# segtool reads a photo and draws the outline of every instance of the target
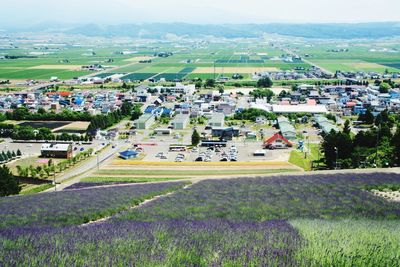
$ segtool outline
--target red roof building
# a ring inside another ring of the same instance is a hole
[[[278,148],[291,147],[293,144],[287,139],[278,133],[277,133],[268,139],[265,139],[263,144],[264,148]]]
[[[58,92],[50,92],[46,93],[47,96],[54,95],[58,95],[62,97],[69,97],[71,94],[71,92],[64,91],[60,91]]]

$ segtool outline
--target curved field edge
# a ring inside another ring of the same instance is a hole
[[[293,227],[298,230],[304,240],[303,244],[296,253],[296,259],[300,262],[306,263],[310,266],[398,266],[400,259],[400,224],[399,220],[369,220],[365,219],[355,220],[318,220],[301,219],[289,221]]]

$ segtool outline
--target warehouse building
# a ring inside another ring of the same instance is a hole
[[[298,113],[323,114],[324,114],[328,113],[327,109],[325,105],[272,105],[272,111],[275,113],[279,114]]]
[[[289,121],[286,117],[278,117],[277,119],[277,123],[280,130],[282,136],[287,139],[292,140],[296,138],[296,131],[294,127]]]
[[[155,123],[155,118],[153,114],[143,114],[143,115],[138,118],[138,119],[134,121],[134,126],[135,124],[136,129],[140,129],[143,130],[147,129],[152,125]]]
[[[185,114],[177,114],[173,120],[172,123],[173,128],[176,130],[182,130],[186,128],[189,123],[189,115]]]
[[[214,112],[212,115],[211,119],[209,121],[209,126],[214,127],[223,127],[224,125],[225,119],[225,115],[222,113],[218,113]]]
[[[41,146],[41,157],[48,158],[65,158],[67,159],[72,158],[72,145],[70,144],[54,144],[46,143]]]

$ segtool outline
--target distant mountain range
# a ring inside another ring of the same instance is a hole
[[[27,28],[11,29],[7,31],[20,32],[56,32],[72,34],[80,34],[88,36],[93,36],[116,37],[114,36],[141,38],[152,38],[156,39],[163,38],[168,34],[174,34],[178,36],[199,37],[206,36],[210,36],[230,38],[246,38],[259,37],[266,33],[269,34],[278,34],[288,36],[311,38],[334,39],[353,39],[368,38],[373,39],[389,37],[400,36],[400,22],[383,22],[379,23],[335,24],[289,24],[281,23],[259,24],[233,24],[207,25],[180,23],[156,23],[134,24],[107,25],[103,26],[95,24],[75,25],[67,25],[59,23],[44,23]]]

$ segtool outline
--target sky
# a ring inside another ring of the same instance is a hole
[[[224,23],[259,23],[282,22],[306,23],[345,22],[353,23],[357,22],[400,21],[400,0],[194,0],[66,0],[1,0],[0,7],[1,11],[0,26],[27,26],[47,22],[112,24],[129,23],[164,22],[181,22],[205,24]]]

